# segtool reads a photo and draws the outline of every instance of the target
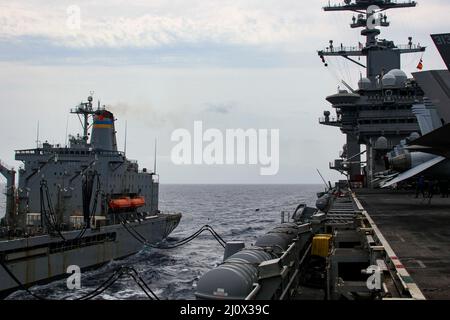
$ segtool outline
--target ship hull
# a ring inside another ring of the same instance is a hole
[[[67,268],[72,265],[76,265],[82,270],[98,267],[110,261],[124,258],[138,252],[144,245],[129,233],[121,224],[105,226],[98,230],[86,230],[82,240],[78,239],[79,230],[62,233],[66,241],[57,236],[48,235],[4,241],[0,241],[0,257],[9,271],[26,287],[37,284],[49,282],[56,279],[68,276]],[[158,214],[139,221],[130,222],[127,228],[135,230],[151,243],[158,243],[168,236],[177,226],[181,218],[181,214]],[[16,281],[12,278],[4,268],[0,266],[0,296],[4,296],[20,288]]]

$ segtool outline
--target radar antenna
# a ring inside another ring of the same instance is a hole
[[[357,13],[352,17],[351,28],[362,28],[361,35],[366,38],[366,43],[359,43],[358,46],[348,47],[342,46],[335,46],[332,39],[329,41],[329,45],[323,50],[318,51],[318,54],[325,66],[328,66],[325,57],[339,56],[346,59],[361,67],[366,68],[366,77],[373,81],[382,73],[382,68],[388,68],[388,70],[400,68],[400,56],[404,54],[422,52],[427,48],[416,44],[412,44],[412,37],[408,37],[408,44],[399,46],[395,45],[393,41],[379,40],[380,29],[376,27],[390,27],[387,15],[383,12],[390,9],[409,8],[417,6],[416,1],[406,0],[391,1],[369,0],[344,0],[344,4],[334,5],[330,3],[322,9],[327,12],[344,11],[349,11]],[[365,57],[367,61],[365,65],[354,59],[355,58]]]
[[[83,130],[83,140],[87,143],[88,139],[89,121],[89,116],[94,114],[95,112],[93,109],[92,105],[93,97],[92,98],[93,91],[90,91],[91,95],[87,98],[88,102],[81,102],[78,106],[73,109],[71,109],[70,113],[75,114],[77,114],[80,120]]]

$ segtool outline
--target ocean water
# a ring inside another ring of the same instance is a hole
[[[314,204],[316,199],[316,192],[322,191],[323,186],[319,185],[160,185],[160,210],[183,213],[182,221],[168,239],[175,241],[183,239],[196,231],[205,224],[211,225],[226,241],[240,240],[250,245],[261,235],[280,222],[280,211],[293,212],[299,203]],[[174,249],[163,249],[145,248],[138,253],[124,260],[113,261],[99,269],[83,273],[81,282],[83,288],[76,292],[80,296],[93,290],[109,277],[113,271],[121,265],[132,266],[137,270],[148,285],[160,299],[195,299],[194,295],[196,283],[201,275],[222,262],[223,249],[209,233],[204,233],[190,243]],[[146,296],[131,278],[122,278],[111,287],[95,299],[146,299]],[[72,292],[67,289],[65,280],[59,280],[46,285],[32,287],[31,290],[37,294],[53,299],[73,298]],[[11,294],[7,299],[30,299],[27,293],[21,291]]]

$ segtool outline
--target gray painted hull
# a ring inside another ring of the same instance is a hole
[[[144,246],[132,236],[121,224],[105,226],[98,230],[87,230],[83,237],[83,242],[75,240],[80,232],[79,230],[62,233],[67,240],[64,244],[60,237],[47,235],[6,241],[0,241],[0,255],[8,268],[24,285],[29,286],[38,283],[48,282],[53,279],[65,276],[67,271],[67,266],[76,265],[83,269],[99,266],[115,259],[123,258],[138,252]],[[151,243],[158,243],[169,235],[177,227],[182,214],[159,214],[140,221],[130,222],[129,226],[141,234]],[[0,295],[19,289],[18,285],[2,267],[0,267]]]

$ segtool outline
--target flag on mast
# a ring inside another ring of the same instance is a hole
[[[418,71],[419,70],[422,70],[423,68],[423,59],[421,58],[417,66]]]

